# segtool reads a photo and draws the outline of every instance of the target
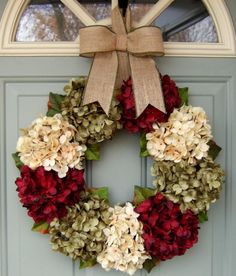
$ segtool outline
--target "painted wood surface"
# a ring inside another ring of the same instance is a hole
[[[83,271],[78,271],[78,263],[74,264],[66,257],[58,253],[51,253],[47,237],[30,232],[32,222],[26,215],[25,211],[18,202],[14,181],[18,174],[10,155],[14,151],[20,127],[25,127],[35,118],[46,111],[47,97],[49,91],[60,92],[69,77],[86,74],[90,64],[79,58],[75,60],[53,59],[40,61],[36,59],[26,59],[19,67],[20,59],[8,59],[4,61],[5,69],[1,67],[0,71],[1,75],[5,71],[5,76],[1,78],[1,121],[2,125],[1,172],[1,179],[2,235],[2,276],[61,275],[104,275],[104,271],[99,268]],[[205,108],[212,124],[216,140],[223,148],[223,152],[218,160],[227,171],[227,183],[219,201],[211,209],[209,222],[202,226],[199,244],[190,250],[186,255],[164,263],[152,273],[152,275],[171,276],[189,275],[220,276],[231,276],[228,256],[235,247],[231,235],[235,225],[230,211],[235,203],[231,200],[235,196],[234,187],[232,180],[235,172],[232,168],[233,153],[235,149],[231,142],[235,131],[234,111],[235,95],[234,91],[235,81],[234,64],[229,60],[212,59],[210,63],[206,60],[184,59],[166,59],[158,61],[161,71],[170,73],[181,87],[188,86],[191,92],[191,103]],[[106,142],[102,147],[102,159],[89,165],[87,175],[88,183],[96,187],[107,185],[110,189],[112,202],[116,203],[132,199],[133,185],[150,186],[152,181],[149,173],[150,161],[139,159],[138,136],[122,132],[115,137],[113,141]],[[108,275],[115,275],[117,272],[109,272]],[[14,70],[13,63],[17,64]]]

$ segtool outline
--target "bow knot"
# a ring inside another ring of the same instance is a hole
[[[126,27],[118,6],[112,12],[112,30],[105,26],[91,26],[80,29],[80,55],[87,57],[95,57],[90,71],[83,101],[83,105],[98,101],[107,115],[108,115],[113,94],[114,88],[120,88],[123,82],[131,75],[132,79],[135,101],[136,111],[137,117],[141,114],[149,104],[157,108],[161,111],[165,113],[165,106],[161,86],[159,73],[156,68],[155,61],[151,58],[157,56],[162,56],[164,52],[163,42],[161,32],[159,28],[151,26],[146,26],[130,31],[130,10],[127,11]]]
[[[116,37],[116,50],[119,51],[126,52],[127,50],[128,43],[127,39],[127,35],[125,34],[117,34]]]

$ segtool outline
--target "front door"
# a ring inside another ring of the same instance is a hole
[[[62,93],[63,87],[70,78],[88,74],[90,61],[77,57],[0,57],[0,89],[1,157],[0,161],[1,169],[1,197],[0,201],[1,211],[0,235],[1,239],[0,249],[1,255],[1,276],[83,276],[121,275],[121,273],[111,271],[107,273],[98,266],[85,270],[79,270],[77,262],[73,262],[62,254],[51,252],[48,237],[35,233],[31,231],[32,221],[21,206],[18,199],[14,182],[18,174],[11,156],[15,149],[20,128],[26,127],[33,119],[46,112],[49,91]],[[217,203],[213,205],[209,213],[209,221],[201,226],[199,243],[184,256],[176,258],[170,261],[162,262],[160,266],[154,269],[151,275],[168,276],[234,276],[233,254],[236,248],[235,232],[236,228],[236,222],[234,213],[236,198],[235,186],[236,178],[235,170],[236,158],[236,148],[234,143],[236,136],[235,120],[236,88],[236,64],[234,58],[181,58],[167,57],[158,59],[158,65],[161,72],[170,74],[180,87],[190,87],[190,103],[195,106],[201,106],[207,111],[213,130],[216,141],[223,149],[218,161],[226,171],[226,183],[220,199]],[[102,146],[101,160],[88,165],[87,178],[88,183],[96,187],[109,186],[111,202],[116,203],[132,200],[134,185],[150,186],[152,181],[150,175],[150,161],[139,158],[139,137],[123,132]],[[236,6],[233,0],[228,0],[231,13],[236,13]],[[134,275],[144,275],[144,272],[138,272]],[[2,11],[4,5],[3,0],[0,4]]]

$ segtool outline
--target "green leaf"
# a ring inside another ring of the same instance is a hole
[[[156,194],[156,190],[154,189],[141,187],[139,186],[135,186],[134,193],[134,202],[133,202],[135,206],[139,205],[141,203],[146,199],[150,197],[155,195]]]
[[[57,94],[50,92],[49,96],[48,109],[47,116],[51,117],[58,113],[61,113],[61,104],[63,100],[64,102],[65,96],[63,95]]]
[[[80,267],[78,268],[83,269],[88,268],[93,266],[97,263],[96,259],[92,259],[87,261],[80,260]]]
[[[153,259],[148,259],[144,262],[143,267],[149,274],[155,266],[159,263],[156,259],[152,258]]]
[[[147,146],[146,133],[143,132],[140,137],[140,157],[145,157],[149,156],[149,154],[147,150]]]
[[[202,212],[201,211],[198,215],[200,223],[204,223],[204,222],[208,221],[208,217],[207,213]]]
[[[89,191],[92,195],[96,195],[97,196],[101,199],[104,200],[109,201],[109,192],[107,187],[102,187],[100,188],[90,188]]]
[[[212,158],[214,161],[219,154],[222,149],[221,147],[216,144],[212,139],[208,144],[210,147],[208,153],[211,158],[212,156]]]
[[[15,162],[16,167],[19,169],[21,169],[21,168],[24,164],[21,162],[20,157],[18,152],[14,153],[13,152],[12,156]]]
[[[48,234],[49,224],[46,222],[41,222],[37,224],[37,222],[36,224],[35,222],[31,230],[35,232],[38,232],[42,234]]]
[[[92,160],[99,160],[100,158],[100,145],[98,144],[89,144],[88,146],[87,144],[87,149],[85,153],[85,157],[86,159],[91,161]]]
[[[179,93],[181,100],[181,106],[184,105],[188,105],[188,100],[189,96],[188,94],[189,88],[187,87],[183,88],[179,88]]]

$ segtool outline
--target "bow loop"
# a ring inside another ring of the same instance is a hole
[[[149,26],[149,27],[144,26],[146,27],[141,27],[132,31],[128,34],[128,52],[132,53],[133,55],[140,56],[163,56],[164,54],[164,49],[162,35],[160,29],[157,27],[153,27]]]
[[[80,30],[80,55],[84,57],[94,57],[95,53],[99,53],[110,52],[114,51],[116,47],[116,34],[111,30],[107,27],[103,26],[91,26],[89,27],[85,27]]]

